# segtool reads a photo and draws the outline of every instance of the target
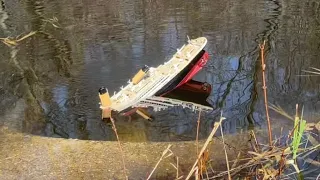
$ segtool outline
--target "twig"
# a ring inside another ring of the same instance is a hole
[[[195,172],[195,180],[199,180],[200,178],[199,167],[196,167]]]
[[[177,167],[176,178],[179,179],[179,161],[178,157],[176,157],[177,161]]]
[[[239,152],[237,156],[237,157],[236,161],[235,159],[233,165],[231,167],[232,169],[236,167],[237,163],[242,159],[240,159],[241,155],[241,152]],[[251,159],[251,158],[250,157],[250,159]]]
[[[177,161],[175,166],[173,163],[169,163],[176,169],[176,180],[179,179],[179,161],[177,156],[176,158],[176,162]]]
[[[207,169],[208,168],[205,168],[206,172],[206,176],[208,180],[209,179],[209,175]]]
[[[202,155],[207,147],[213,136],[217,130],[218,128],[221,124],[221,122],[226,118],[222,117],[222,111],[221,114],[220,120],[217,124],[216,122],[211,132],[206,141],[199,154],[198,153],[198,158],[197,158],[188,175],[186,179],[187,180],[191,177],[195,170],[195,168],[199,160],[202,156]]]
[[[216,172],[214,171],[212,166],[211,163],[212,162],[209,162],[209,166],[212,173],[213,174]],[[209,178],[208,177],[208,179],[209,179]]]
[[[128,180],[128,175],[127,177],[125,162],[124,158],[124,154],[119,138],[115,124],[115,123],[112,117],[110,117],[110,119],[112,123],[112,128],[114,131],[117,138],[118,143],[120,151],[122,158],[123,168],[124,174],[127,180]]]
[[[260,150],[259,145],[256,138],[255,134],[253,130],[251,130],[250,133],[250,143],[252,147],[252,149],[256,152],[258,152]],[[253,138],[254,142],[253,144],[252,140]]]
[[[264,54],[265,42],[264,40],[263,44],[261,44],[259,45],[260,49],[261,60],[262,68],[262,75],[263,87],[264,97],[264,101],[266,113],[268,126],[268,130],[269,142],[270,147],[272,147],[272,133],[270,120],[268,108],[267,90],[266,81],[266,76],[265,74],[266,66],[264,58]]]
[[[8,38],[0,38],[0,42],[1,41],[8,46],[11,47],[17,46],[19,42],[27,38],[28,38],[33,35],[37,33],[36,31],[33,31],[24,36],[20,38],[19,37],[18,35],[16,38],[6,37]]]
[[[224,143],[224,139],[222,127],[220,126],[221,133],[223,144],[225,155],[227,167],[228,173],[228,179],[231,180],[230,169],[229,164],[228,157],[226,149],[226,145]]]
[[[283,116],[289,119],[290,120],[294,121],[294,118],[291,116],[286,112],[279,106],[277,106],[272,104],[268,107],[271,109]]]
[[[258,159],[252,159],[248,162],[247,163],[237,167],[230,170],[230,172],[234,172],[231,174],[235,175],[236,174],[243,169],[251,167],[257,165],[261,159],[260,158]],[[214,176],[210,177],[210,179],[216,179],[217,177],[221,177],[225,175],[227,175],[227,173],[226,172],[222,172]],[[270,161],[268,160],[264,160],[266,161],[262,161],[262,163],[265,162]]]
[[[19,42],[31,36],[36,34],[37,32],[38,31],[33,31],[24,36],[16,40],[18,42]],[[17,36],[17,38],[18,38],[18,37]]]
[[[170,148],[172,145],[171,144],[169,145],[168,146],[163,152],[162,155],[151,172],[147,178],[147,180],[149,180],[156,169],[161,161],[165,158],[164,157],[168,152],[169,150],[170,152]]]
[[[280,132],[279,144],[279,148],[281,145],[281,140],[283,131],[283,127],[281,127]]]
[[[259,152],[260,150],[259,143],[258,142],[254,131],[252,129],[251,133],[252,131],[252,135],[255,141],[255,145],[257,148]]]

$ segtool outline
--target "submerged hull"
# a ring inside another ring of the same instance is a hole
[[[203,82],[196,81],[194,80],[190,80],[177,88],[171,91],[162,97],[165,97],[173,99],[177,99],[183,101],[190,102],[198,104],[205,106],[212,107],[212,105],[207,102],[207,98],[208,98],[211,92],[212,88],[210,84]]]

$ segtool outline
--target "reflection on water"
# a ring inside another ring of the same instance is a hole
[[[57,87],[53,88],[52,92],[53,94],[53,99],[54,103],[58,104],[59,107],[61,111],[66,111],[66,107],[65,105],[67,101],[68,97],[68,88],[65,86],[57,85]]]
[[[31,31],[37,31],[36,35],[26,40],[14,50],[0,43],[0,68],[1,72],[0,87],[0,114],[7,117],[8,111],[24,108],[23,124],[20,120],[13,122],[26,131],[43,129],[47,136],[87,139],[114,140],[114,136],[111,127],[100,120],[97,91],[100,86],[107,86],[110,92],[116,91],[143,65],[157,66],[168,59],[187,39],[187,35],[193,38],[200,36],[206,36],[209,42],[205,49],[210,53],[210,61],[202,72],[195,79],[212,83],[213,88],[209,101],[218,109],[213,112],[201,115],[200,137],[205,137],[211,130],[212,124],[220,115],[219,109],[223,110],[223,114],[227,119],[222,128],[230,134],[249,127],[264,127],[264,112],[261,90],[260,64],[257,44],[265,39],[268,45],[266,54],[269,97],[271,103],[279,104],[290,112],[296,103],[303,104],[311,114],[319,107],[319,78],[297,76],[310,67],[319,67],[320,48],[320,6],[318,1],[312,0],[300,1],[296,0],[244,1],[212,1],[206,0],[178,1],[158,0],[148,1],[144,0],[126,1],[69,1],[65,0],[57,2],[41,0],[32,1],[26,0],[24,4],[14,0],[4,2],[0,12],[0,37],[14,36]],[[170,141],[194,139],[196,131],[196,122],[198,114],[179,108],[175,108],[153,114],[156,120],[149,122],[134,116],[130,119],[125,117],[116,117],[118,130],[122,140],[133,141]],[[1,125],[8,123],[5,117]],[[53,21],[55,17],[59,21]]]

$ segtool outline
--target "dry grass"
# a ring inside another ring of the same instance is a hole
[[[228,156],[226,149],[222,130],[221,129],[222,140],[224,148],[227,170],[219,173],[212,170],[210,178],[203,178],[207,179],[226,178],[230,179],[239,177],[239,173],[242,178],[244,178],[273,179],[282,178],[280,179],[291,178],[295,175],[297,179],[303,179],[303,173],[306,169],[299,169],[299,165],[296,160],[298,156],[303,158],[301,159],[307,159],[308,155],[320,150],[319,142],[313,139],[312,144],[314,146],[308,146],[310,143],[309,139],[312,139],[312,136],[307,136],[308,132],[304,131],[314,131],[312,130],[320,131],[316,126],[320,126],[320,122],[316,124],[314,123],[307,123],[303,118],[303,109],[300,118],[298,111],[298,106],[297,104],[295,118],[287,113],[280,107],[274,105],[268,106],[268,102],[266,79],[265,70],[266,72],[266,66],[264,58],[265,41],[263,44],[259,45],[262,68],[263,94],[267,120],[268,128],[269,145],[261,144],[260,145],[253,130],[251,133],[251,146],[252,150],[248,150],[244,159],[240,159],[240,151],[230,170]],[[280,114],[295,122],[294,126],[289,135],[283,136],[281,135],[278,139],[272,140],[272,136],[271,123],[269,115],[269,107]],[[320,168],[320,162],[309,158],[308,162],[306,161],[303,163],[308,163]],[[315,68],[311,68],[316,71],[306,71],[306,72],[320,75],[320,70]],[[188,179],[193,172],[191,170],[187,178]],[[288,171],[293,172],[288,175]],[[196,165],[191,169],[193,170]],[[302,138],[307,137],[309,138]]]
[[[316,151],[319,151],[319,141],[313,141],[313,147],[308,147],[310,135],[307,140],[302,140],[304,135],[306,135],[305,130],[314,130],[317,126],[317,124],[307,124],[302,115],[299,118],[298,105],[296,108],[296,114],[294,118],[287,113],[280,107],[273,105],[270,106],[270,108],[289,119],[294,120],[295,124],[290,134],[286,136],[280,136],[279,139],[272,140],[272,136],[271,125],[268,108],[268,102],[266,79],[265,70],[266,72],[266,66],[264,58],[265,41],[260,46],[260,55],[262,67],[263,95],[268,128],[269,145],[261,144],[258,143],[255,133],[252,130],[251,136],[255,143],[251,143],[252,151],[248,151],[247,159],[245,159],[246,163],[241,164],[237,166],[235,164],[239,162],[240,159],[239,154],[231,169],[229,167],[228,156],[225,150],[227,171],[217,173],[211,172],[214,174],[208,179],[212,179],[224,177],[228,174],[228,179],[236,178],[241,171],[242,177],[249,178],[254,177],[260,179],[271,179],[292,177],[295,173],[300,180],[303,176],[296,160],[297,156],[304,156],[304,160],[306,158],[306,154],[309,155]],[[305,71],[314,74],[320,74],[320,70],[315,68],[311,68],[316,71]],[[294,168],[294,173],[291,173],[290,176],[286,173],[289,168]],[[310,162],[320,168],[319,161],[313,160]],[[224,145],[223,132],[221,132]],[[304,148],[298,148],[302,146]]]
[[[197,165],[200,159],[202,158],[203,154],[205,151],[209,143],[212,139],[214,135],[224,119],[226,119],[222,116],[222,112],[221,114],[220,121],[216,123],[215,124],[211,132],[206,141],[199,154],[198,155],[198,156],[189,173],[186,178],[186,180],[190,179],[193,174],[196,170],[197,169],[199,169],[199,167],[197,167]]]
[[[10,47],[13,47],[19,45],[20,42],[36,34],[37,32],[35,31],[33,31],[21,37],[21,35],[18,36],[13,38],[13,37],[0,38],[0,41],[6,45]]]

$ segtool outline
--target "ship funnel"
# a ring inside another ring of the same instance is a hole
[[[100,102],[101,106],[100,107],[102,110],[102,119],[109,119],[111,116],[111,111],[110,106],[112,102],[111,103],[111,99],[107,89],[105,87],[101,87],[99,90],[99,94]]]

